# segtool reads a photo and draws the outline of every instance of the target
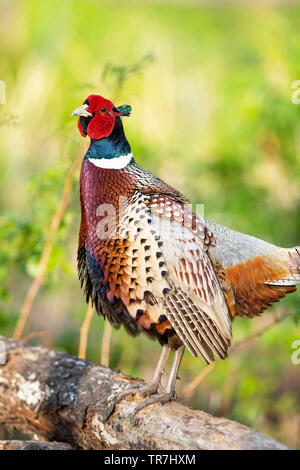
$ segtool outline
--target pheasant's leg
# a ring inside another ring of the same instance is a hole
[[[184,344],[178,348],[174,354],[172,365],[168,379],[167,383],[164,390],[164,394],[172,394],[174,399],[175,395],[176,397],[175,390],[176,383],[178,376],[178,372],[181,362],[185,348]]]
[[[157,364],[152,377],[148,385],[152,385],[156,389],[153,391],[157,391],[161,383],[161,378],[163,373],[165,373],[165,372],[164,368],[169,356],[170,352],[170,346],[166,345],[164,345]]]
[[[175,392],[176,381],[178,377],[178,372],[184,351],[185,347],[184,344],[178,348],[174,354],[174,356],[170,372],[167,383],[163,392],[153,395],[148,399],[139,404],[134,410],[131,417],[131,421],[133,425],[137,423],[136,415],[144,408],[152,404],[157,403],[163,404],[167,402],[171,401],[176,397]]]
[[[149,395],[157,392],[160,386],[161,377],[164,372],[164,368],[168,358],[170,352],[170,348],[166,343],[163,347],[157,364],[152,377],[148,385],[133,388],[129,390],[127,390],[120,394],[119,399],[118,397],[118,402],[127,396],[132,395],[137,393],[141,393],[143,395]]]

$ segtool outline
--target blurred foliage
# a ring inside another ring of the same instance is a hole
[[[291,102],[292,82],[300,78],[299,24],[300,5],[269,6],[260,4],[246,6],[215,4],[113,2],[64,0],[0,0],[0,79],[5,81],[7,90],[6,105],[0,105],[0,204],[0,333],[10,336],[45,243],[51,219],[59,201],[67,172],[83,141],[70,114],[92,91],[117,100],[117,105],[127,103],[133,106],[132,117],[126,121],[126,132],[138,162],[187,194],[193,202],[204,203],[206,216],[220,223],[284,246],[299,245],[300,221],[300,107]],[[279,439],[293,447],[300,447],[300,394],[299,367],[291,362],[292,342],[299,338],[299,292],[285,299],[259,319],[237,319],[233,326],[235,343],[269,325],[274,314],[293,313],[288,319],[267,330],[265,334],[233,351],[227,360],[217,364],[195,391],[188,403],[195,407],[235,419]],[[44,331],[47,335],[30,341],[77,353],[79,332],[86,308],[76,275],[77,236],[80,217],[78,185],[76,180],[70,205],[63,219],[52,254],[45,283],[35,303],[26,332]],[[161,347],[142,336],[134,340],[121,331],[113,332],[111,365],[148,380]],[[186,353],[183,360],[178,393],[202,370],[203,364]],[[89,338],[88,357],[98,361],[104,320],[94,316]]]

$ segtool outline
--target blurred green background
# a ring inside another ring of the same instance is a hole
[[[0,79],[6,83],[6,105],[0,105],[0,334],[11,336],[26,294],[34,277],[53,215],[59,202],[67,172],[84,143],[70,114],[90,93],[99,93],[115,100],[117,105],[127,103],[133,106],[132,117],[125,122],[127,136],[138,162],[183,192],[195,203],[205,203],[205,215],[219,223],[284,246],[300,245],[300,106],[292,103],[292,82],[300,78],[300,5],[234,4],[195,2],[117,2],[57,0],[0,0]],[[234,339],[232,353],[226,361],[219,363],[183,401],[194,407],[237,420],[300,449],[300,366],[292,363],[292,343],[299,338],[300,296],[298,292],[289,296],[261,317],[252,320],[238,319],[233,324]],[[80,213],[77,171],[70,204],[63,218],[49,263],[46,280],[33,306],[25,334],[42,331],[43,335],[29,341],[33,344],[42,344],[77,354],[80,328],[86,311],[86,305],[76,275],[76,255]],[[112,333],[110,366],[149,380],[161,347],[144,336],[133,339],[120,330]],[[205,366],[186,352],[181,367],[178,394],[182,397],[186,387]],[[104,322],[94,314],[86,357],[99,361]],[[237,343],[266,327],[265,333],[236,348]],[[294,315],[271,327],[274,318],[289,313]]]

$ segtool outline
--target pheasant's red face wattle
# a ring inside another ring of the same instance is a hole
[[[92,115],[88,117],[81,116],[78,120],[78,127],[80,132],[82,136],[86,137],[88,135],[92,139],[101,139],[110,135],[114,127],[115,121],[115,114],[113,110],[114,106],[112,102],[106,99],[99,95],[91,95],[84,101],[83,105],[88,105],[87,112]]]
[[[109,100],[99,95],[92,94],[86,99],[80,107],[75,109],[70,116],[79,116],[78,127],[80,132],[83,137],[89,136],[93,140],[100,140],[111,135],[115,125],[116,117],[123,116],[129,116],[131,111],[131,106],[127,105],[124,105],[117,107]]]

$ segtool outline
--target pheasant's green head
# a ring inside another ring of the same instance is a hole
[[[114,105],[111,101],[106,99],[99,95],[95,95],[91,94],[84,102],[83,105],[73,111],[71,116],[79,116],[78,123],[78,127],[80,132],[83,137],[89,136],[92,140],[99,140],[110,135],[114,129],[116,117],[123,116],[129,116],[131,112],[131,106],[127,105],[116,107]]]

